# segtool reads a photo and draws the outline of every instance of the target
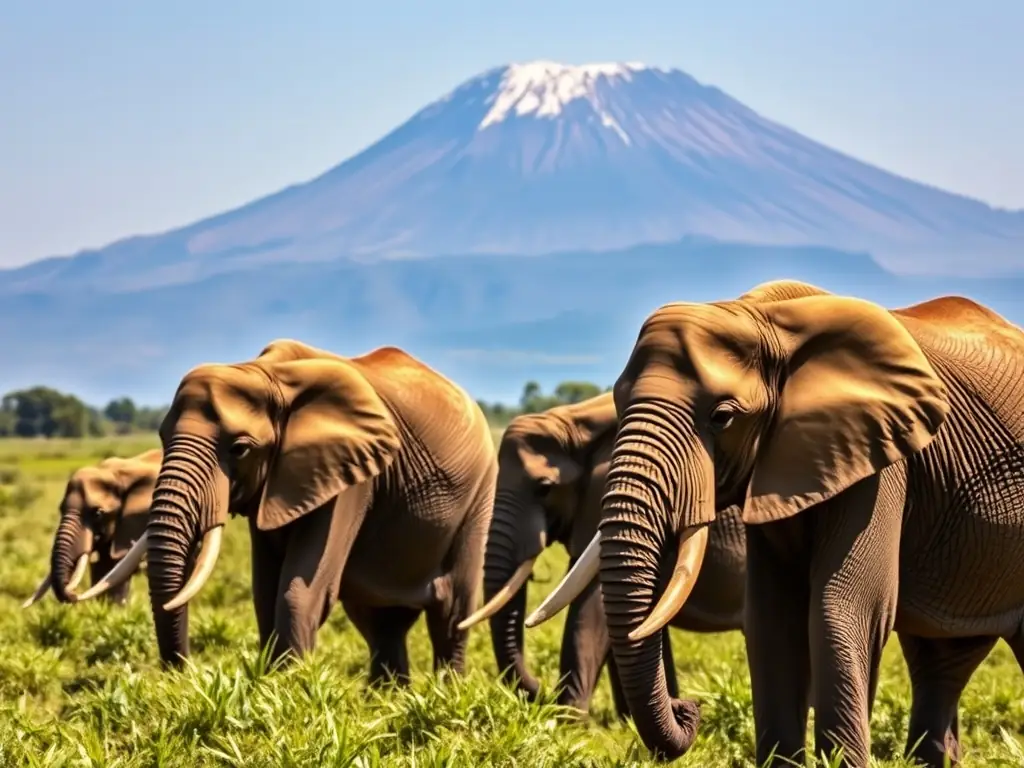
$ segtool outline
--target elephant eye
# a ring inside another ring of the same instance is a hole
[[[233,458],[237,460],[245,458],[249,453],[252,447],[251,443],[244,440],[240,440],[233,443],[230,449],[230,453]]]
[[[715,407],[710,416],[711,427],[716,431],[721,431],[729,427],[733,422],[736,415],[736,411],[733,405],[726,403],[722,403]]]

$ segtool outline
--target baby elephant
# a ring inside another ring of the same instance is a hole
[[[50,571],[23,606],[27,608],[44,596],[51,587],[56,598],[62,603],[75,602],[105,591],[107,600],[121,605],[127,600],[130,586],[129,578],[138,568],[145,550],[132,551],[132,544],[142,536],[147,525],[152,495],[162,456],[161,449],[153,449],[130,458],[111,457],[94,466],[82,467],[74,472],[68,482],[60,507],[61,517],[52,548]],[[90,567],[92,587],[80,596],[75,593],[94,554],[96,558]],[[120,574],[116,588],[106,592],[114,567]]]
[[[456,626],[472,609],[482,574],[485,538],[492,509],[497,462],[485,414],[463,389],[398,348],[386,347],[350,359],[291,340],[277,340],[254,359],[235,364],[202,364],[183,377],[160,429],[164,453],[147,532],[150,595],[161,659],[175,665],[188,654],[187,605],[213,572],[228,515],[245,517],[250,531],[253,601],[261,645],[273,644],[272,655],[303,654],[315,648],[316,634],[339,599],[371,651],[370,677],[373,683],[386,676],[406,682],[409,670],[405,635],[425,610],[436,666],[443,664],[462,670],[467,634]]]
[[[552,541],[563,543],[577,572],[587,564],[576,562],[597,533],[606,476],[618,422],[611,392],[579,403],[551,408],[544,413],[522,415],[513,420],[501,439],[498,454],[499,468],[494,509],[487,544],[485,563],[485,605],[464,623],[465,627],[489,617],[494,654],[505,680],[515,684],[533,699],[539,687],[524,661],[523,634],[527,582],[536,559]],[[601,671],[607,660],[617,712],[622,716],[629,714],[610,652],[610,643],[595,566],[583,583],[566,587],[574,593],[565,599],[566,590],[556,590],[526,624],[533,626],[569,604],[561,648],[559,702],[586,711]],[[706,547],[690,566],[701,569],[692,594],[670,625],[700,633],[742,629],[745,580],[745,538],[737,509],[734,515],[719,515],[710,529]],[[670,688],[678,688],[666,627],[663,638],[665,672]]]

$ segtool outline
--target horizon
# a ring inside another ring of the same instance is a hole
[[[1014,98],[1013,72],[1024,70],[1024,53],[1009,34],[1016,17],[1024,24],[1024,8],[995,1],[970,9],[976,26],[966,29],[951,1],[928,6],[926,20],[861,5],[851,20],[835,9],[802,10],[799,0],[788,0],[785,41],[769,39],[781,21],[760,16],[750,1],[739,22],[706,8],[698,17],[655,2],[660,23],[585,6],[591,10],[572,39],[553,39],[549,30],[527,44],[514,33],[534,3],[524,3],[510,19],[503,8],[454,13],[454,4],[441,3],[440,22],[411,15],[398,20],[372,8],[355,25],[332,10],[322,17],[300,3],[283,21],[255,2],[244,15],[222,7],[199,16],[182,8],[137,10],[109,2],[64,11],[60,27],[47,26],[39,10],[20,6],[0,34],[0,65],[23,74],[0,86],[0,96],[18,118],[0,125],[0,161],[8,171],[0,183],[0,269],[73,254],[129,238],[173,230],[309,180],[361,152],[423,108],[484,71],[509,64],[548,61],[576,66],[598,62],[641,62],[651,67],[679,70],[722,91],[767,118],[852,157],[904,177],[1011,211],[1024,208],[1024,150],[1015,139],[1024,124],[1024,102]],[[693,32],[687,56],[676,55],[670,32]],[[844,60],[846,67],[800,66],[796,59]],[[498,40],[470,33],[474,22],[505,33]],[[443,49],[453,54],[442,63],[423,64],[428,52]],[[872,51],[865,67],[848,65],[866,45]],[[91,67],[80,65],[91,46],[97,48]],[[196,100],[210,117],[195,121]],[[180,54],[172,68],[162,56],[170,51]],[[424,26],[440,35],[424,42]],[[420,50],[417,66],[402,68]],[[929,142],[920,141],[921,128],[929,128]],[[234,37],[246,46],[223,46]],[[723,46],[724,37],[746,42]]]

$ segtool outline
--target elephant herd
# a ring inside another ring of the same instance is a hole
[[[250,530],[253,602],[260,640],[278,656],[312,651],[318,631],[338,600],[370,649],[370,680],[409,680],[406,633],[424,612],[436,667],[463,669],[469,627],[488,620],[495,657],[504,679],[533,698],[540,687],[524,661],[524,630],[568,608],[561,648],[559,701],[585,711],[606,661],[618,713],[632,717],[644,744],[663,761],[683,756],[695,738],[700,718],[696,702],[680,698],[667,627],[699,632],[743,631],[750,673],[757,764],[781,764],[803,752],[809,708],[814,707],[815,752],[842,747],[844,765],[867,766],[870,752],[869,721],[883,647],[895,629],[908,669],[913,693],[906,751],[930,767],[959,759],[958,703],[969,678],[1001,637],[1024,665],[1024,331],[969,299],[948,296],[896,310],[785,279],[760,285],[733,301],[665,304],[647,317],[611,393],[512,420],[495,450],[483,412],[463,389],[401,350],[389,346],[349,359],[290,340],[274,341],[250,362],[198,366],[183,377],[160,429],[161,449],[80,469],[68,481],[47,576],[25,607],[51,590],[62,603],[96,597],[122,602],[144,557],[160,659],[175,666],[189,655],[188,606],[215,569],[227,516],[245,516]],[[570,571],[532,615],[526,616],[527,583],[538,555],[556,540],[571,554]],[[91,587],[76,592],[92,559]]]

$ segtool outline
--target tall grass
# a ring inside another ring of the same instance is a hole
[[[121,609],[97,602],[65,607],[49,596],[26,611],[19,606],[46,570],[58,503],[68,475],[75,466],[110,455],[127,455],[157,444],[155,435],[94,440],[0,440],[0,766],[343,766],[654,766],[632,727],[616,719],[606,678],[601,681],[587,722],[574,720],[547,695],[542,703],[530,705],[498,683],[486,625],[471,632],[467,675],[462,678],[431,674],[431,651],[422,619],[409,636],[414,681],[410,689],[367,689],[367,649],[339,606],[319,633],[317,651],[297,664],[273,670],[257,649],[255,622],[250,601],[248,535],[243,525],[230,522],[217,571],[191,607],[192,664],[177,673],[159,670],[143,573],[135,577],[129,604]],[[739,633],[705,636],[674,632],[673,642],[681,688],[703,701],[701,736],[681,764],[707,767],[752,765],[751,701],[743,640]],[[1010,652],[1001,644],[974,678],[962,701],[961,718],[968,766],[1023,766],[1024,681]],[[895,640],[887,647],[873,719],[873,750],[879,766],[900,766],[909,704],[906,671]],[[563,615],[527,634],[529,664],[548,685],[556,681]],[[566,567],[565,553],[552,547],[539,561],[531,589],[531,609],[554,586]]]

